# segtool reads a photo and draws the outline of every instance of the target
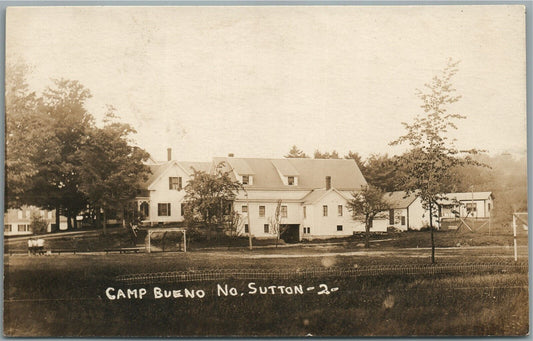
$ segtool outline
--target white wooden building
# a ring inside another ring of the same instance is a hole
[[[234,210],[241,215],[241,233],[246,234],[250,230],[255,238],[275,238],[272,222],[278,202],[281,201],[281,222],[286,232],[284,237],[288,240],[294,240],[335,237],[352,235],[356,231],[364,231],[364,224],[353,220],[347,207],[347,203],[353,191],[357,191],[367,183],[354,160],[334,159],[284,159],[217,157],[210,162],[191,162],[173,161],[170,157],[167,162],[150,164],[153,173],[145,185],[146,189],[137,199],[138,209],[146,215],[144,222],[152,225],[160,223],[183,221],[183,202],[185,194],[184,188],[191,177],[194,169],[212,172],[222,162],[225,171],[229,171],[233,179],[242,182],[244,190],[239,192],[233,206]]]
[[[429,225],[429,212],[422,207],[422,203],[420,197],[415,193],[408,194],[403,191],[388,192],[384,195],[384,199],[389,203],[390,207],[388,211],[380,213],[373,221],[373,226],[375,231],[387,231],[387,227],[393,227],[404,232],[409,229],[418,230]]]
[[[165,162],[158,162],[151,160],[149,166],[152,173],[148,179],[144,184],[144,188],[136,199],[137,207],[143,218],[143,223],[152,225],[163,223],[180,222],[184,220],[183,213],[185,192],[184,188],[195,170],[210,172],[212,166],[212,162],[189,162],[172,160],[171,152],[169,149],[168,154],[168,160]]]
[[[32,235],[31,224],[33,217],[39,217],[47,222],[47,232],[50,232],[52,228],[52,224],[55,224],[55,210],[44,210],[34,206],[29,206],[25,205],[17,209],[8,209],[4,214],[4,236]],[[60,230],[67,230],[67,220],[65,216],[60,216]]]
[[[441,201],[440,206],[440,216],[445,219],[458,217],[479,218],[490,218],[494,205],[494,198],[492,192],[465,192],[461,193],[451,193],[445,194],[446,199]]]

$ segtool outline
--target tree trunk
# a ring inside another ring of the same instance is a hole
[[[96,217],[95,223],[95,227],[97,228],[101,228],[101,214],[100,207],[95,207],[95,219]]]
[[[107,233],[107,224],[106,211],[104,207],[102,215],[103,221],[102,220],[103,226],[102,224],[103,228],[103,234],[106,235]]]
[[[365,248],[369,248],[370,244],[369,244],[370,226],[370,221],[368,217],[365,221]]]
[[[365,226],[365,248],[369,248],[370,245],[369,242],[370,226],[369,228],[368,222]]]
[[[51,232],[57,232],[59,231],[60,221],[60,208],[59,204],[56,208],[55,221],[55,228],[52,229]]]
[[[75,216],[73,222],[74,224],[73,225],[74,229],[78,229],[78,225],[77,216]]]
[[[431,242],[431,256],[432,264],[435,264],[435,247],[434,236],[433,219],[432,214],[433,208],[432,204],[429,205],[430,223]]]
[[[72,217],[70,211],[68,211],[67,216],[67,230],[72,230]]]

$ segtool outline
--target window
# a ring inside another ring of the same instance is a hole
[[[228,202],[224,207],[224,209],[223,214],[225,215],[229,215],[231,212],[233,208],[233,206],[231,202]]]
[[[337,225],[337,231],[343,231],[343,226],[341,225]]]
[[[394,209],[390,209],[389,212],[389,225],[394,225],[395,222],[394,217]]]
[[[324,217],[328,216],[328,207],[327,205],[323,205],[323,215]]]
[[[249,184],[249,176],[247,175],[243,175],[242,178],[242,184],[247,185]]]
[[[306,217],[306,205],[305,207],[304,205],[303,210],[304,220]]]
[[[5,224],[4,228],[5,230],[5,232],[11,232],[12,230],[12,225],[10,224]]]
[[[281,206],[281,217],[283,218],[287,218],[288,215],[287,206]]]
[[[181,216],[184,216],[185,208],[185,203],[181,203],[180,206]]]
[[[466,203],[466,209],[468,214],[472,213],[476,213],[477,211],[477,204],[475,203]]]
[[[143,218],[145,218],[149,217],[149,204],[146,202],[142,202],[140,206],[140,211]]]
[[[264,233],[269,233],[270,228],[269,230],[269,224],[264,224]]]
[[[170,216],[171,214],[171,210],[170,203],[158,203],[158,216]]]
[[[248,206],[247,205],[243,205],[242,208],[242,213],[248,213]]]
[[[403,216],[401,218],[401,225],[404,226],[406,225],[406,218],[407,217]]]
[[[182,177],[169,177],[169,189],[172,190],[181,190],[182,188]]]
[[[303,232],[305,234],[310,234],[310,227],[304,227]]]
[[[245,233],[249,233],[249,228],[248,224],[245,224],[244,227],[244,231]]]
[[[338,205],[338,216],[343,216],[343,207],[342,205]]]
[[[259,216],[261,217],[265,217],[265,206],[259,206]]]
[[[53,213],[54,212],[50,211],[48,213],[48,219],[52,219],[53,217]]]
[[[44,210],[40,210],[39,215],[40,213],[40,217],[44,218],[45,214]]]
[[[29,225],[27,224],[18,224],[18,231],[20,232],[24,232],[29,231]]]
[[[294,185],[295,181],[295,180],[294,176],[290,176],[287,178],[288,184],[289,185]]]

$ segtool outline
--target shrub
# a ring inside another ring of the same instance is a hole
[[[34,234],[37,235],[43,234],[47,233],[48,222],[43,218],[36,214],[32,215],[31,220],[30,227]]]

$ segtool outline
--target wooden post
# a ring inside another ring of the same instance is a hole
[[[516,232],[516,217],[514,213],[513,214],[513,228],[514,246],[514,257],[515,263],[517,260],[517,249]]]
[[[249,204],[248,193],[245,193],[247,205],[247,211],[248,229],[249,244],[249,248],[250,252],[253,248],[252,241],[251,227],[250,220],[250,211],[251,209]]]
[[[151,253],[151,232],[149,229],[148,234],[148,239],[147,252],[150,253]]]

